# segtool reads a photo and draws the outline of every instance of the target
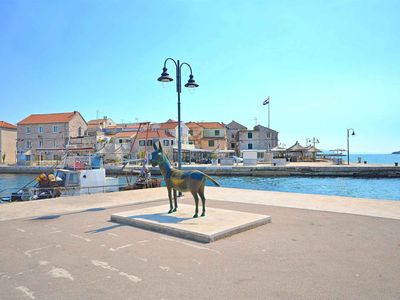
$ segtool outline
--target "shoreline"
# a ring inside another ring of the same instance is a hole
[[[334,165],[318,163],[293,163],[283,166],[276,166],[261,164],[254,166],[235,166],[193,165],[182,165],[183,170],[199,170],[209,175],[230,176],[288,177],[292,176],[305,177],[344,177],[367,178],[400,178],[400,166],[394,166],[375,164],[363,165],[365,164],[338,165]],[[51,172],[53,169],[47,166],[0,166],[0,174],[39,174],[43,172]],[[122,170],[120,166],[105,166],[107,175],[124,175],[132,171],[139,171],[141,166],[129,167]],[[160,175],[159,167],[149,167],[153,175]]]

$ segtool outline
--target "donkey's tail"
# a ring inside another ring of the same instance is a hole
[[[207,178],[208,179],[212,182],[217,186],[220,186],[220,184],[214,179],[208,175],[206,174],[204,174]]]

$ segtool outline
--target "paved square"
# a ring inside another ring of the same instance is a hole
[[[195,209],[194,205],[190,205],[180,204],[177,212],[168,214],[169,205],[158,206],[122,212],[111,215],[111,221],[129,225],[157,232],[204,243],[209,243],[271,222],[271,217],[269,216],[251,213],[221,209],[211,208],[207,208],[205,217],[192,218]]]

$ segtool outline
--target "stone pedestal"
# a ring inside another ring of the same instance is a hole
[[[194,205],[190,205],[180,204],[177,211],[168,215],[169,205],[165,205],[134,210],[122,212],[111,215],[111,221],[141,228],[169,235],[204,243],[209,243],[271,222],[271,216],[221,209],[211,208],[207,208],[205,217],[193,218],[194,210]]]

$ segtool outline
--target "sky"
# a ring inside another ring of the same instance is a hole
[[[400,17],[400,1],[394,0],[271,1],[179,0],[120,1],[114,0],[50,1],[1,0],[0,7],[0,120],[16,123],[30,114],[75,111],[79,111],[87,121],[98,117],[107,116],[118,122],[152,121],[159,122],[177,118],[177,96],[174,83],[162,84],[157,81],[162,71],[164,61],[168,56],[189,63],[199,88],[189,90],[184,87],[181,96],[183,121],[216,121],[228,123],[234,120],[250,128],[256,124],[266,125],[268,121],[267,107],[261,104],[270,95],[271,127],[279,132],[279,141],[288,147],[297,141],[304,145],[307,138],[316,138],[321,142],[316,146],[323,149],[346,148],[346,128],[354,128],[356,135],[350,138],[351,151],[358,153],[389,153],[400,150]],[[185,66],[182,70],[183,84],[188,80],[189,71]],[[174,64],[168,63],[169,73],[175,78]]]

